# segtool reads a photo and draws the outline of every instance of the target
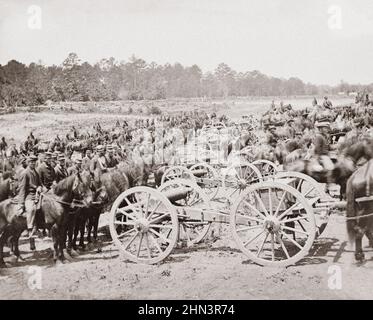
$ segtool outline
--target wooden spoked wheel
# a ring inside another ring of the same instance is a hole
[[[240,194],[252,184],[257,183],[262,180],[262,176],[258,168],[250,163],[246,162],[241,163],[232,165],[231,167],[227,168],[223,176],[223,180],[222,184],[226,194],[226,197],[230,203],[234,203],[236,199],[240,196]]]
[[[124,257],[131,261],[139,263],[152,264],[157,263],[165,259],[171,252],[177,242],[179,229],[178,219],[176,210],[169,200],[160,192],[152,188],[140,186],[129,189],[124,192],[116,199],[111,208],[109,226],[112,239]]]
[[[219,191],[219,179],[218,175],[217,170],[210,165],[206,163],[199,163],[192,166],[190,170],[195,176],[198,186],[200,186],[208,198],[210,200],[214,199],[217,195]]]
[[[201,212],[205,209],[210,209],[210,201],[202,189],[192,181],[183,179],[177,179],[166,182],[158,190],[166,196],[175,207],[178,213],[180,229],[179,234],[179,238],[187,243],[187,247],[201,242],[206,235],[207,235],[211,225],[211,222],[203,221],[200,214],[192,216],[188,216],[188,209],[200,210]],[[187,207],[187,211],[183,209]]]
[[[263,159],[262,159],[252,162],[253,166],[254,165],[258,168],[264,178],[275,175],[277,172],[278,171],[277,168],[276,164],[271,161]]]
[[[170,180],[177,179],[186,179],[191,180],[195,182],[195,178],[192,172],[187,168],[183,166],[173,166],[169,168],[168,168],[164,173],[161,180],[161,184],[162,184]]]
[[[276,181],[279,179],[292,186],[304,196],[314,210],[315,219],[316,227],[316,235],[317,237],[321,235],[325,229],[327,225],[329,217],[329,211],[327,207],[322,208],[318,207],[321,203],[329,198],[329,197],[324,190],[324,187],[311,177],[307,175],[302,173],[289,171],[290,172],[278,172],[275,176]]]
[[[240,197],[232,208],[230,215],[230,225],[233,236],[238,246],[247,257],[257,264],[262,265],[283,267],[294,264],[307,255],[313,243],[315,235],[315,223],[312,208],[302,194],[294,188],[288,185],[282,183],[270,181],[266,181],[250,186]],[[287,199],[290,194],[295,202],[289,202]],[[280,198],[276,197],[280,194]]]

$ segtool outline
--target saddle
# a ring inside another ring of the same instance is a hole
[[[354,189],[355,195],[355,200],[358,202],[373,201],[373,160],[370,160],[363,166],[354,173],[352,184]]]

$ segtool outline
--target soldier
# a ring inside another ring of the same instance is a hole
[[[89,149],[87,149],[85,153],[85,155],[82,160],[82,168],[85,170],[89,171],[91,166],[92,156],[92,151]]]
[[[41,184],[49,190],[50,190],[52,186],[55,182],[55,172],[54,168],[52,164],[52,153],[48,151],[49,152],[45,152],[45,156],[44,160],[46,160],[39,166],[37,171],[38,171],[40,179]]]
[[[323,107],[329,109],[331,109],[332,105],[331,101],[327,99],[329,98],[326,96],[324,98]]]
[[[82,172],[82,159],[78,158],[76,158],[73,165],[67,169],[67,173],[69,177],[70,176],[74,174],[77,174]]]
[[[313,152],[316,157],[319,161],[322,168],[329,172],[334,169],[334,165],[329,156],[330,146],[329,138],[330,126],[330,122],[316,122],[317,131],[315,137],[313,141],[314,148]]]
[[[7,146],[8,146],[6,140],[5,142],[5,137],[2,137],[0,143],[0,153],[1,151],[2,155],[5,155],[6,150]]]
[[[65,164],[65,158],[63,155],[59,155],[58,160],[57,158],[57,163],[54,169],[55,171],[55,178],[57,183],[62,180],[66,178],[68,175],[68,173]]]
[[[35,233],[37,230],[35,223],[36,204],[38,200],[37,194],[41,188],[41,184],[39,175],[35,168],[36,164],[37,157],[34,155],[30,155],[28,158],[28,164],[25,170],[21,173],[16,200],[19,206],[21,214],[26,213],[27,223],[27,229],[30,238],[33,238]]]
[[[96,172],[97,170],[102,173],[106,172],[107,170],[107,161],[105,157],[104,147],[101,145],[100,145],[96,147],[96,154],[93,158],[91,162],[91,166],[90,171],[92,172]]]
[[[112,168],[116,167],[117,164],[118,166],[118,162],[114,155],[114,147],[112,145],[108,145],[107,148],[107,152],[105,156],[107,165],[107,168]]]

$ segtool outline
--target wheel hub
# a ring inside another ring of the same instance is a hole
[[[245,189],[247,186],[247,181],[245,179],[241,178],[240,180],[239,178],[238,185],[240,189]]]
[[[149,224],[150,224],[148,220],[144,218],[141,218],[135,222],[134,228],[138,231],[142,233],[144,233],[148,231],[149,229]]]
[[[278,233],[280,230],[280,223],[278,219],[272,216],[265,218],[264,227],[264,229],[271,233]]]

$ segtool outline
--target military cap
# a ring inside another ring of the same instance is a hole
[[[30,154],[28,157],[28,161],[37,161],[38,159],[38,157],[33,154]]]

